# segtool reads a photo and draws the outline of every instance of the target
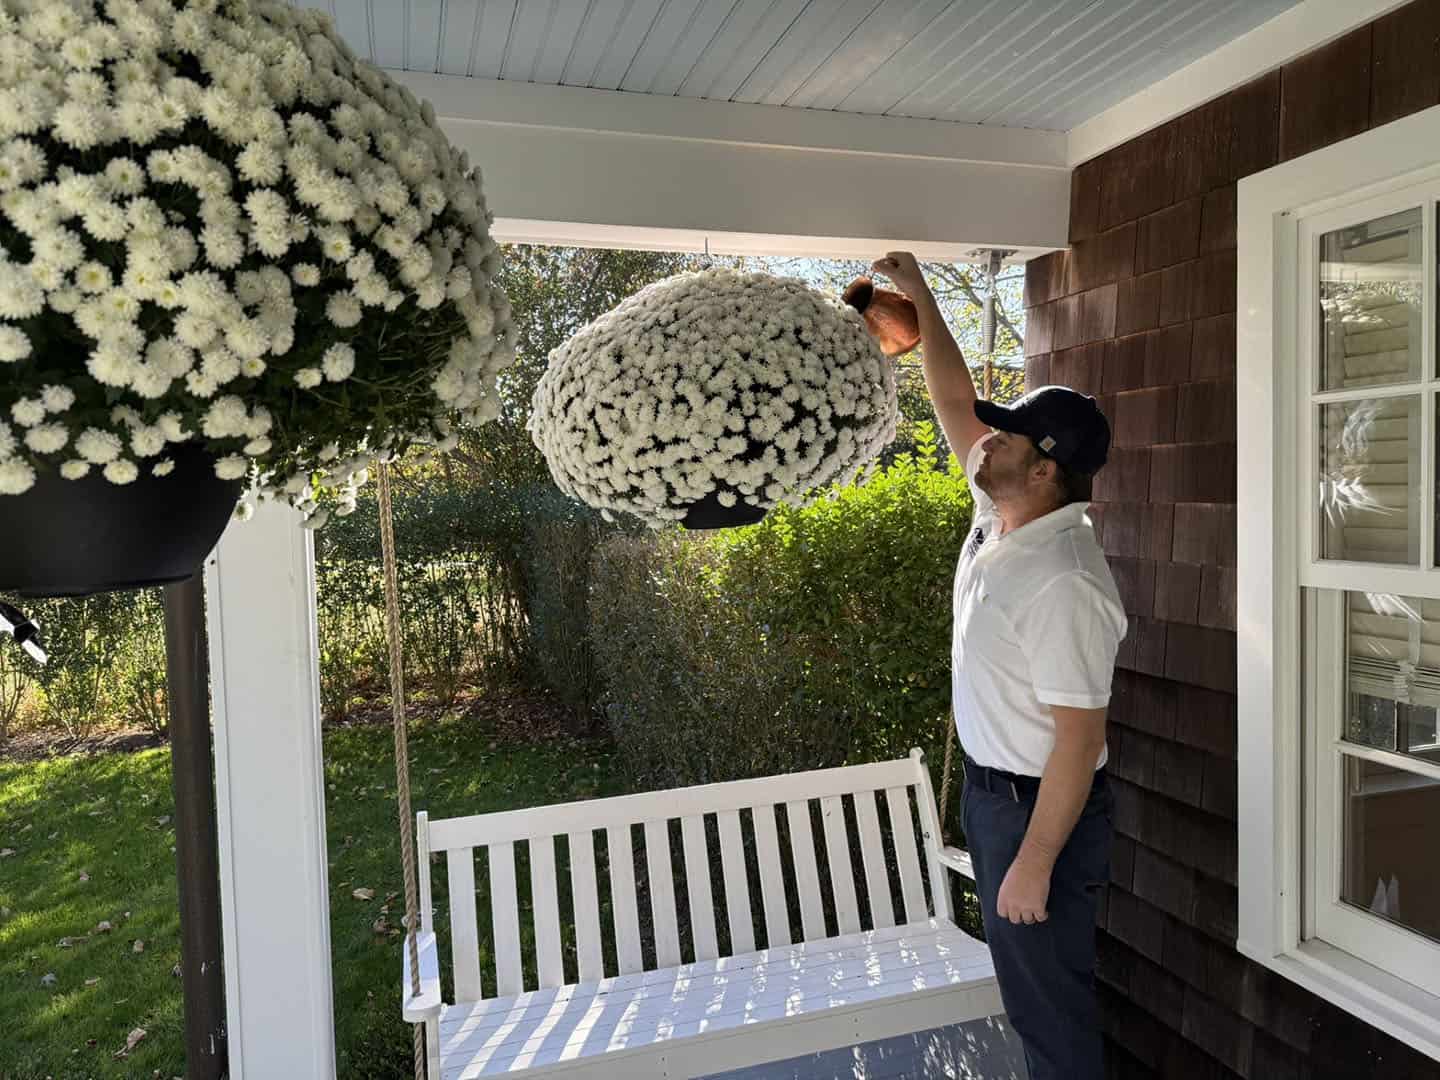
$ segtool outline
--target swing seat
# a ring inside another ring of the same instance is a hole
[[[417,815],[421,928],[417,941],[422,991],[412,996],[408,941],[402,990],[404,1019],[426,1024],[429,1077],[434,1080],[503,1076],[690,1078],[1003,1014],[989,949],[954,924],[947,871],[970,876],[969,856],[941,845],[929,773],[918,750],[896,761],[443,820]],[[433,917],[430,862],[446,855],[453,1002],[444,1001]],[[488,914],[484,977],[476,898],[476,849],[484,849]],[[517,890],[517,857],[528,867],[528,903]],[[562,915],[576,927],[573,942],[561,940]]]

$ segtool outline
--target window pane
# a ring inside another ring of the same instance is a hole
[[[1348,703],[1343,738],[1354,744],[1440,761],[1440,739],[1437,735],[1437,712],[1440,708],[1440,601],[1384,594],[1351,592],[1346,596],[1346,671]]]
[[[1361,400],[1320,406],[1321,450],[1321,553],[1323,558],[1394,564],[1418,564],[1421,490],[1419,458],[1420,398],[1411,396],[1390,398]]]
[[[1321,238],[1320,295],[1320,360],[1322,389],[1331,390],[1417,381],[1421,376],[1421,343],[1423,279],[1420,208],[1326,234]]]
[[[1345,902],[1440,941],[1440,782],[1399,768],[1346,756],[1344,767],[1344,864],[1341,897]]]

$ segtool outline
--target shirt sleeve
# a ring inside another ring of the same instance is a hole
[[[1030,660],[1035,693],[1042,704],[1088,709],[1105,708],[1109,703],[1116,656],[1125,631],[1125,617],[1122,608],[1089,573],[1076,570],[1057,577],[1027,604],[1015,623],[1020,642]]]

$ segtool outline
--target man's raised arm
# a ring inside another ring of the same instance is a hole
[[[872,270],[888,278],[915,303],[918,315],[924,375],[929,393],[947,440],[963,466],[970,448],[991,430],[975,416],[976,389],[962,352],[946,324],[914,256],[910,252],[894,251],[873,263]]]

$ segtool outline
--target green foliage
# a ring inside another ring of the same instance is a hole
[[[960,471],[941,468],[934,430],[922,425],[918,432],[920,451],[877,471],[866,483],[836,488],[806,508],[779,508],[756,526],[705,539],[622,540],[603,544],[597,554],[590,592],[591,638],[607,694],[606,716],[626,764],[646,786],[674,786],[901,756],[920,745],[938,770],[948,720],[952,568],[973,509],[968,487]]]
[[[912,745],[930,745],[950,702],[951,589],[955,559],[969,524],[973,501],[962,473],[940,467],[935,431],[928,425],[919,426],[917,455],[904,455],[862,484],[838,487],[805,508],[781,507],[758,525],[717,540],[724,557],[725,586],[755,597],[754,614],[777,636],[801,639],[817,654],[843,658],[849,693],[861,714],[851,755],[860,761],[905,754]]]
[[[23,609],[39,627],[48,653],[64,661],[43,666],[36,675],[47,719],[72,739],[83,738],[110,717],[118,691],[110,675],[124,652],[135,611],[133,596],[120,593],[106,593],[83,598],[34,601]]]
[[[818,696],[840,683],[834,657],[812,655],[801,638],[771,635],[753,607],[761,598],[747,592],[739,581],[721,587],[723,564],[709,543],[668,534],[656,538],[612,538],[597,549],[591,586],[590,637],[606,692],[606,719],[632,787],[662,788],[723,781],[841,763],[846,755],[851,717],[843,702]]]
[[[180,954],[169,752],[161,750],[64,756],[36,762],[0,762],[0,849],[10,848],[0,880],[0,1077],[22,1080],[44,1077],[132,1078],[184,1075],[182,987],[170,973]],[[391,731],[386,724],[327,730],[325,737],[326,808],[338,1076],[382,1080],[409,1075],[410,1030],[399,1015],[400,922],[403,900]],[[414,802],[439,817],[511,809],[618,793],[608,747],[594,740],[563,739],[516,745],[473,716],[412,723],[410,745]],[[436,876],[437,926],[449,955],[444,866]],[[113,1056],[137,1025],[148,1035],[124,1060]],[[574,966],[574,929],[568,918],[562,929],[567,965]],[[481,947],[494,962],[489,923],[481,926]],[[352,890],[365,885],[376,891],[372,902],[354,900]],[[526,979],[534,985],[533,948],[526,946]],[[41,976],[54,972],[55,987],[41,987]],[[392,893],[380,931],[374,924]],[[113,924],[110,933],[96,930],[101,919]],[[135,938],[146,942],[142,954],[132,951]]]
[[[168,728],[167,667],[163,591],[157,588],[141,590],[131,596],[132,614],[116,666],[116,683],[120,696],[120,704],[126,719],[143,727],[154,734],[164,734]]]

